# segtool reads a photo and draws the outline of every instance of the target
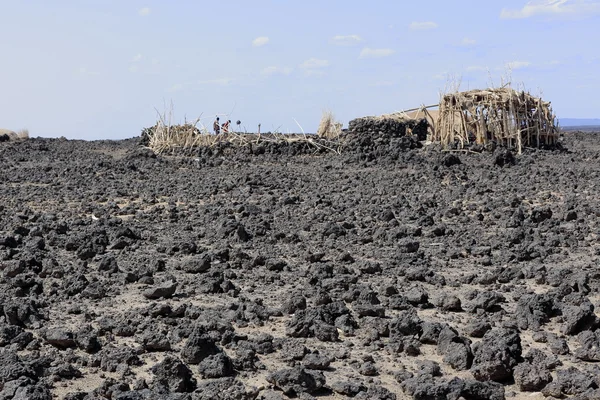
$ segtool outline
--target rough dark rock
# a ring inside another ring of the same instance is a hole
[[[568,305],[562,305],[561,312],[565,321],[561,329],[562,333],[568,335],[576,335],[583,331],[596,328],[599,323],[598,318],[594,312],[594,307],[589,301],[578,306]]]
[[[458,312],[462,311],[462,305],[461,301],[458,297],[444,294],[438,300],[436,305],[443,311],[452,312]]]
[[[471,341],[464,337],[459,336],[455,330],[447,326],[440,331],[437,343],[437,353],[443,356],[443,361],[457,370],[468,370],[471,366],[473,362],[473,356],[471,348]]]
[[[181,358],[186,362],[190,364],[198,364],[206,358],[210,356],[219,354],[221,351],[212,338],[206,333],[199,329],[196,329],[189,337],[181,351]]]
[[[299,310],[305,310],[307,306],[306,298],[302,294],[296,293],[288,298],[282,305],[282,312],[286,314],[293,314]]]
[[[156,332],[145,332],[142,337],[142,345],[145,351],[167,351],[171,350],[171,344],[168,338],[164,334]]]
[[[302,365],[308,369],[315,370],[327,370],[331,363],[331,358],[326,356],[318,354],[312,353],[304,356],[302,360]]]
[[[419,318],[415,309],[409,309],[411,310],[402,311],[399,313],[397,318],[391,320],[389,324],[390,336],[392,339],[407,336],[420,335],[422,332],[422,325],[423,321]]]
[[[516,315],[517,321],[519,328],[524,330],[529,329],[537,330],[544,324],[550,321],[550,318],[556,315],[558,311],[552,298],[552,297],[546,294],[533,294],[529,295],[526,295],[520,298],[517,304]]]
[[[527,363],[521,363],[514,368],[514,378],[516,383],[522,391],[529,392],[534,392],[541,391],[549,383],[553,380],[552,376],[549,370],[543,366]]]
[[[231,378],[224,378],[220,379],[210,380],[199,382],[197,389],[191,397],[195,400],[231,399],[240,400],[255,400],[258,395],[258,390],[251,386],[247,386],[237,379]]]
[[[547,396],[562,397],[565,395],[572,396],[581,394],[591,389],[592,390],[598,389],[598,384],[590,374],[581,371],[573,366],[568,368],[557,371],[557,380],[548,385],[543,389],[542,393]]]
[[[148,299],[152,299],[169,298],[173,296],[175,292],[177,287],[177,283],[174,282],[166,284],[160,286],[149,288],[143,292],[144,297]]]
[[[492,328],[489,322],[484,320],[476,319],[469,323],[466,327],[466,333],[470,336],[476,338],[482,338],[486,332],[490,331]]]
[[[54,328],[47,331],[45,335],[45,340],[50,344],[60,349],[72,348],[76,347],[76,343],[74,334],[68,331],[61,328]]]
[[[600,362],[600,331],[593,332],[588,330],[580,333],[577,337],[580,347],[575,350],[574,354],[578,359],[586,361],[595,362]]]
[[[178,359],[168,355],[163,361],[153,366],[151,370],[154,376],[155,385],[164,388],[169,392],[180,393],[188,393],[194,391],[197,385],[192,373],[188,367]]]
[[[501,309],[500,304],[506,301],[505,297],[501,294],[493,291],[486,291],[478,294],[476,298],[471,301],[467,308],[468,312],[474,313],[478,310],[482,310],[488,312],[495,312]]]
[[[333,391],[337,393],[345,396],[354,397],[361,392],[367,392],[367,387],[357,382],[341,381],[335,381],[329,385]]]
[[[200,256],[195,255],[193,256],[189,256],[184,259],[180,262],[180,266],[182,270],[186,272],[191,274],[195,274],[205,272],[209,270],[211,266],[211,260],[209,256],[205,254],[206,255]]]
[[[521,340],[519,334],[516,330],[500,328],[492,330],[486,333],[481,341],[473,346],[473,351],[474,357],[471,371],[476,379],[480,381],[489,381],[502,382],[512,378],[513,371],[516,366],[521,360]]]
[[[302,393],[317,394],[325,385],[326,380],[322,373],[315,371],[309,371],[300,367],[295,367],[297,368],[277,371],[267,376],[267,381],[272,384],[278,389],[282,391],[287,395],[301,395]]]
[[[362,391],[354,398],[362,400],[396,400],[398,397],[387,389],[381,386],[373,385],[368,388],[367,391]]]
[[[234,370],[232,362],[228,356],[223,353],[219,353],[217,354],[208,356],[200,362],[199,367],[199,371],[202,376],[203,377],[208,379],[221,378],[232,376],[234,374]]]
[[[343,303],[337,302],[321,306],[297,311],[292,319],[288,324],[286,330],[287,335],[293,337],[315,337],[322,341],[336,341],[338,338],[338,333],[336,327],[336,320],[340,317],[351,313]]]

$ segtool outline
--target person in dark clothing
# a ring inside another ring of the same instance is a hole
[[[219,134],[220,132],[220,126],[219,117],[217,117],[213,124],[213,129],[215,134]]]

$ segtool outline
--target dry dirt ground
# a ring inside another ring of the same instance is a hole
[[[0,399],[7,399],[327,399],[487,399],[600,398],[600,320],[595,310],[600,301],[600,135],[569,132],[564,139],[567,151],[527,151],[514,159],[507,153],[441,152],[431,147],[401,149],[375,139],[357,142],[362,148],[336,155],[272,146],[199,152],[190,156],[156,156],[134,140],[91,142],[39,139],[0,145]]]

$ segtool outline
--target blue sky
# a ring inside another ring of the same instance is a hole
[[[163,111],[173,104],[175,122],[202,117],[202,122],[209,127],[216,114],[229,114],[232,121],[241,120],[248,131],[255,131],[259,122],[263,130],[299,131],[296,121],[308,132],[315,132],[323,109],[330,109],[345,126],[351,118],[367,115],[378,115],[425,104],[437,103],[440,91],[460,80],[463,90],[500,84],[502,77],[510,76],[514,87],[524,87],[551,100],[558,117],[587,118],[600,117],[599,77],[600,1],[582,0],[431,1],[279,0],[162,1],[154,0],[0,0],[2,22],[0,76],[0,127],[11,129],[28,128],[32,136],[92,139],[133,137],[156,120],[156,109]]]

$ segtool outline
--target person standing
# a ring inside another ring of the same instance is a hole
[[[215,134],[218,135],[220,132],[220,122],[219,117],[217,117],[213,124],[213,129]]]

